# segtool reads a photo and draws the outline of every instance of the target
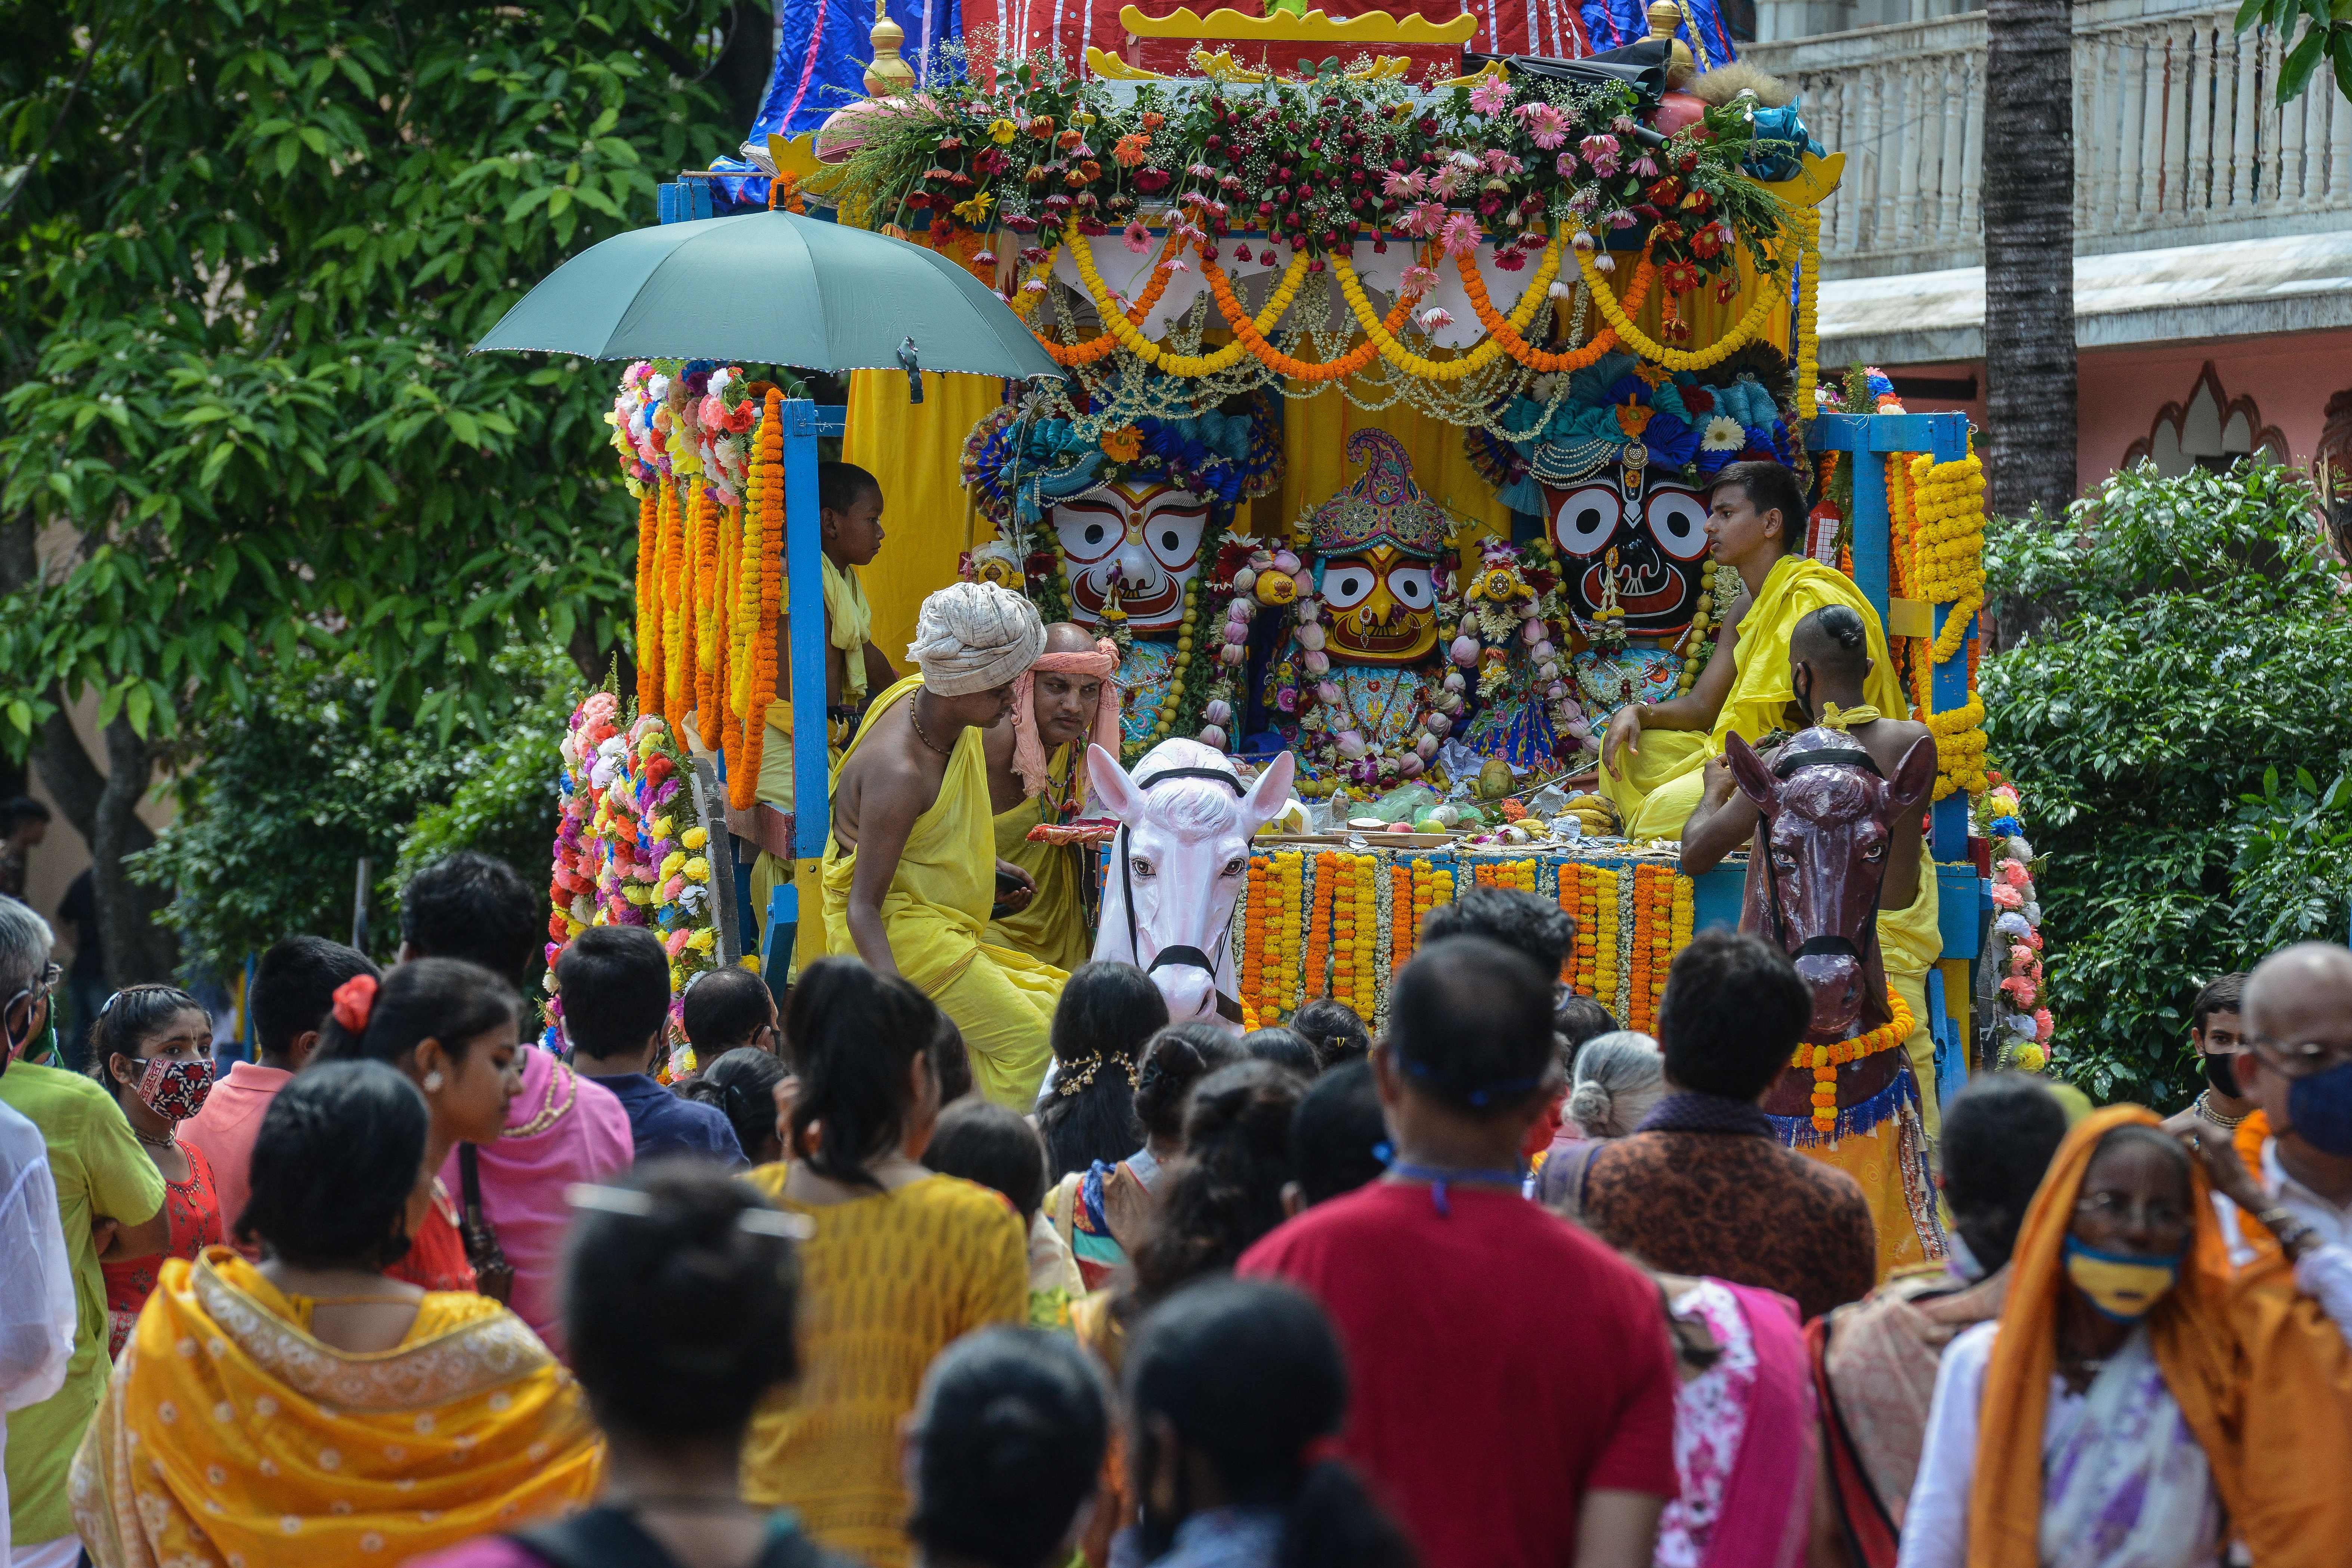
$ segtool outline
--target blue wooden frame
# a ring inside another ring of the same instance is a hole
[[[781,404],[785,506],[785,568],[789,617],[793,795],[793,832],[794,879],[772,890],[761,944],[761,973],[779,995],[792,964],[801,917],[797,880],[821,860],[829,830],[829,766],[825,692],[826,652],[818,472],[820,438],[845,434],[846,408],[794,397]],[[811,800],[821,804],[815,813],[805,809]]]

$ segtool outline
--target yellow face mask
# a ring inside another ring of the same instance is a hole
[[[2110,1253],[2087,1247],[2069,1236],[2063,1245],[2064,1266],[2069,1278],[2102,1315],[2117,1321],[2135,1321],[2146,1314],[2175,1286],[2180,1267],[2180,1257],[2152,1258]]]

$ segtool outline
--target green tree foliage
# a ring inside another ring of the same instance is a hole
[[[484,723],[462,716],[450,737],[427,725],[377,725],[370,717],[380,689],[356,655],[331,664],[299,657],[237,705],[221,704],[194,734],[207,761],[181,791],[181,815],[132,865],[134,878],[177,893],[162,916],[180,932],[186,953],[226,974],[283,935],[305,932],[349,939],[359,859],[372,862],[371,948],[387,961],[397,948],[396,892],[411,871],[446,850],[467,846],[504,858],[532,881],[546,865],[555,814],[560,742],[581,681],[569,658],[553,649],[509,651],[493,661],[502,696]]]
[[[1993,755],[2024,792],[2051,949],[2049,1004],[2058,1018],[2059,1068],[2097,1097],[2176,1103],[2192,1089],[2186,1044],[2188,1006],[2204,978],[2243,967],[2284,941],[2342,934],[2352,891],[2352,785],[2317,786],[2352,762],[2352,629],[2341,600],[2340,574],[2301,475],[2277,467],[2242,465],[2230,472],[2162,479],[2147,467],[2113,477],[2055,528],[2042,518],[1996,524],[1988,535],[1988,575],[1996,602],[2032,603],[2050,618],[2017,647],[1987,660],[1980,674]],[[2333,824],[2332,846],[2307,823]]]
[[[2277,77],[2276,100],[2284,105],[2305,90],[2313,75],[2324,63],[2331,73],[2336,89],[2347,100],[2352,100],[2352,4],[2345,0],[2243,0],[2233,25],[2239,33],[2256,26],[2269,27],[2284,38],[2294,36]]]
[[[134,810],[160,763],[186,761],[189,731],[258,702],[280,668],[355,658],[370,683],[367,719],[450,734],[488,724],[512,697],[490,655],[507,646],[558,645],[593,679],[627,644],[635,516],[604,444],[611,374],[583,363],[464,353],[468,343],[570,252],[654,218],[656,180],[731,147],[740,118],[700,77],[769,43],[764,15],[728,50],[738,11],[720,0],[562,0],[550,6],[322,0],[94,1],[10,9],[0,67],[0,746],[37,761],[93,847],[117,978],[158,962],[119,861],[148,842]],[[63,712],[95,693],[108,753],[102,780]]]

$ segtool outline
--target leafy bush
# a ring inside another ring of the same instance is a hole
[[[2205,978],[2250,964],[2282,942],[2342,934],[2352,888],[2352,785],[2318,786],[2352,762],[2352,639],[2339,575],[2301,476],[2281,467],[2243,465],[2166,480],[2146,467],[2113,476],[2055,527],[2043,518],[1996,522],[1988,532],[1988,592],[2009,616],[2027,605],[2049,618],[2014,649],[1987,659],[1980,673],[1993,755],[2025,793],[2052,952],[2048,1002],[2058,1020],[2058,1069],[2097,1097],[2176,1105],[2195,1087],[2186,1040],[2189,1003]]]
[[[525,649],[495,656],[503,699],[484,723],[461,719],[445,742],[439,723],[370,722],[379,689],[358,659],[296,666],[298,674],[264,682],[241,704],[223,702],[194,737],[204,761],[180,785],[181,815],[132,865],[135,877],[177,893],[164,918],[180,931],[186,956],[229,973],[280,936],[306,932],[349,940],[357,859],[372,860],[370,948],[383,960],[398,948],[396,891],[417,865],[457,847],[474,847],[509,860],[531,882],[543,871],[553,828],[560,742],[580,679],[575,666],[557,649]]]

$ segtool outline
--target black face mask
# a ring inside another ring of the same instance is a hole
[[[2231,1054],[2207,1054],[2200,1057],[2204,1074],[2209,1083],[2217,1093],[2231,1099],[2244,1099],[2234,1068],[2234,1056]]]

